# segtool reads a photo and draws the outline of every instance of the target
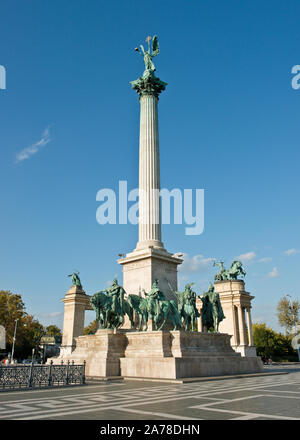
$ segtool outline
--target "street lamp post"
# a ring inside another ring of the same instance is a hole
[[[14,350],[15,346],[16,336],[17,325],[18,319],[16,319],[15,322],[15,327],[14,332],[13,343],[11,357],[11,362],[14,363]]]
[[[290,309],[293,314],[293,318],[295,330],[296,346],[297,348],[298,360],[300,363],[300,348],[298,343],[297,330],[298,332],[297,326],[295,313],[294,315],[293,310],[291,299],[289,300],[290,308]],[[287,294],[286,296],[290,298],[292,298],[291,295]]]

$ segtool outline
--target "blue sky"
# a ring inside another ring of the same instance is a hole
[[[159,35],[161,53],[156,59],[157,75],[169,84],[159,100],[161,183],[164,188],[205,188],[205,230],[200,236],[185,236],[184,225],[163,225],[163,241],[168,251],[188,254],[179,276],[181,287],[186,280],[195,281],[199,293],[207,287],[215,272],[210,259],[224,259],[227,267],[236,256],[245,255],[246,289],[254,295],[252,319],[263,321],[279,331],[275,314],[277,301],[286,293],[299,298],[298,270],[300,259],[299,224],[299,121],[300,91],[291,88],[292,66],[300,64],[299,43],[299,1],[176,1],[56,1],[11,1],[1,5],[0,30],[0,65],[6,66],[7,90],[0,90],[0,169],[2,180],[0,199],[1,288],[21,294],[29,312],[45,324],[62,324],[63,297],[70,285],[69,273],[78,268],[86,293],[91,294],[101,289],[116,275],[122,281],[121,270],[116,261],[119,252],[132,252],[137,240],[137,225],[99,225],[96,221],[96,192],[102,188],[117,189],[119,180],[127,180],[130,190],[138,185],[138,160],[139,106],[138,97],[128,83],[143,73],[143,61],[132,49],[151,35]],[[87,312],[87,321],[94,318],[93,312]]]

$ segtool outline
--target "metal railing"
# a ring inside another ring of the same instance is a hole
[[[85,385],[85,360],[82,365],[71,363],[69,361],[64,365],[62,360],[61,364],[53,364],[52,360],[48,365],[31,364],[29,365],[16,365],[0,366],[0,391],[7,390],[33,388],[38,388],[56,386],[79,385]]]

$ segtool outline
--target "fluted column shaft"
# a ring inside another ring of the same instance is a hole
[[[245,315],[243,307],[240,304],[238,307],[238,313],[239,327],[240,345],[248,345],[246,337],[245,320]]]
[[[136,248],[143,248],[151,246],[160,248],[164,248],[161,239],[161,215],[159,194],[160,186],[160,164],[159,149],[158,116],[157,107],[158,99],[153,95],[149,94],[140,97],[140,122],[139,167],[139,240]]]
[[[253,336],[252,327],[252,323],[250,307],[247,307],[246,311],[247,313],[247,321],[248,327],[249,341],[249,345],[252,346],[254,345]]]

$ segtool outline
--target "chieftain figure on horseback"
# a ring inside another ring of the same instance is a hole
[[[168,300],[160,289],[158,279],[153,282],[151,289],[148,294],[143,288],[143,296],[132,294],[127,295],[123,287],[119,285],[115,278],[112,285],[104,291],[97,292],[90,298],[90,302],[96,313],[96,318],[101,329],[116,329],[123,325],[126,314],[130,321],[132,330],[135,326],[134,313],[138,322],[138,330],[148,330],[148,321],[152,320],[155,330],[161,330],[165,327],[167,322],[173,324],[173,330],[183,328],[187,331],[194,331],[197,318],[201,317],[202,327],[208,331],[218,332],[220,322],[225,319],[219,295],[214,289],[214,285],[210,284],[208,291],[199,296],[203,304],[202,303],[201,315],[196,306],[196,300],[197,296],[192,287],[194,283],[186,284],[184,291],[175,291],[168,282],[169,288],[178,300]],[[215,275],[215,282],[229,280],[236,280],[239,275],[245,276],[246,274],[240,261],[236,260],[231,265],[230,269],[226,270],[222,261],[214,262],[213,266],[218,266],[220,269],[219,273]],[[74,283],[79,281],[74,275]]]
[[[112,285],[106,290],[95,293],[90,299],[90,303],[96,312],[96,318],[99,323],[100,329],[116,329],[120,327],[123,323],[125,314],[127,314],[130,320],[132,329],[134,327],[133,314],[132,308],[124,298],[125,292],[122,286],[118,285],[117,279],[114,279]]]

